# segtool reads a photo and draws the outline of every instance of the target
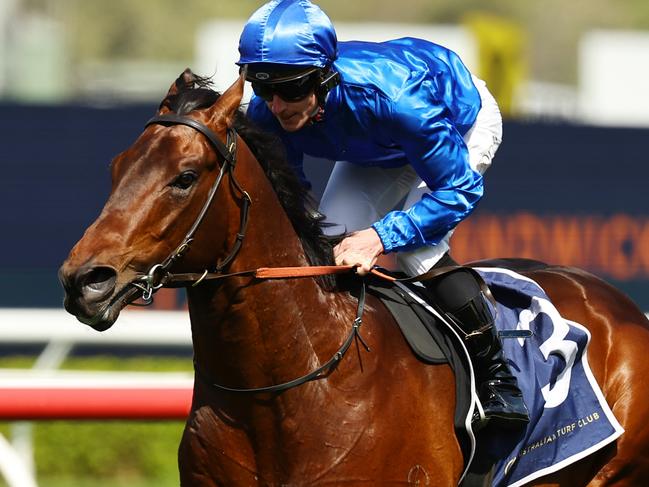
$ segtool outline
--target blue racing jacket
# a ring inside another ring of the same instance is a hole
[[[284,142],[290,162],[302,179],[306,181],[302,167],[303,155],[346,161],[364,166],[396,167],[410,164],[430,189],[415,205],[403,211],[392,211],[371,226],[377,231],[386,252],[413,249],[426,245],[435,245],[452,229],[471,213],[483,193],[483,178],[469,166],[467,146],[462,138],[472,126],[481,107],[481,99],[468,70],[455,53],[441,46],[420,39],[405,38],[381,43],[352,41],[338,43],[339,55],[332,67],[340,73],[341,82],[329,92],[324,109],[324,119],[291,133],[285,132],[261,98],[252,97],[246,114],[263,128],[276,133]]]

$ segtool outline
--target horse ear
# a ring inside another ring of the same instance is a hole
[[[230,128],[233,124],[234,118],[237,111],[240,106],[243,97],[245,80],[245,69],[241,71],[239,78],[219,97],[217,102],[214,106],[213,112],[210,118],[212,123],[216,123],[224,121]]]
[[[194,74],[190,68],[186,68],[179,76],[171,85],[167,94],[167,96],[174,95],[183,90],[192,88],[194,84],[195,78]]]
[[[162,101],[159,108],[160,114],[162,114],[169,111],[168,105],[167,100],[168,102],[169,97],[177,94],[181,91],[187,89],[191,89],[194,85],[195,80],[195,76],[190,68],[186,68],[179,76],[171,85],[166,96]]]

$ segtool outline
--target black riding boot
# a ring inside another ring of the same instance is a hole
[[[464,270],[457,270],[424,282],[427,289],[431,291],[438,304],[447,317],[452,320],[465,335],[465,344],[470,355],[476,375],[476,387],[487,421],[497,420],[503,427],[516,428],[522,427],[529,422],[529,416],[520,390],[503,354],[501,343],[494,325],[494,318],[482,294],[476,278],[471,272]]]

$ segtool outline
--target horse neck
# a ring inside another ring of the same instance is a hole
[[[260,281],[245,277],[224,279],[221,283],[202,285],[188,291],[188,296],[196,361],[214,382],[236,387],[257,387],[287,381],[312,370],[330,358],[343,340],[355,315],[355,302],[348,297],[325,291],[312,278]],[[251,154],[238,159],[236,175],[242,186],[252,197],[248,229],[240,252],[230,266],[230,273],[263,267],[306,266],[308,261],[301,243],[266,176]],[[231,228],[238,228],[239,214],[232,217]]]

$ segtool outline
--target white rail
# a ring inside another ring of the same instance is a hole
[[[98,332],[83,324],[61,309],[32,309],[0,308],[0,344],[14,343],[19,344],[33,343],[68,342],[76,344],[122,345],[179,346],[191,346],[191,335],[188,311],[142,311],[124,310],[113,327],[103,332]]]
[[[33,370],[0,370],[0,392],[28,391],[38,399],[40,392],[49,393],[48,400],[56,400],[56,395],[51,395],[52,390],[69,393],[71,389],[80,394],[88,392],[123,395],[125,390],[134,391],[144,391],[154,394],[161,392],[160,401],[168,399],[170,390],[175,392],[170,414],[166,409],[162,414],[176,415],[179,407],[188,407],[192,384],[191,374],[173,373],[147,374],[132,372],[117,373],[113,372],[97,373],[61,371],[56,371],[74,345],[79,344],[151,346],[191,346],[191,336],[188,313],[184,311],[124,311],[115,325],[105,332],[97,332],[82,324],[62,310],[54,309],[0,309],[0,344],[44,344],[45,348],[37,360]],[[0,472],[10,487],[38,487],[34,473],[31,439],[31,424],[27,422],[17,422],[11,444],[0,434]],[[44,412],[38,410],[30,417],[41,417],[45,414],[52,416],[55,404],[51,401]],[[118,409],[117,404],[112,413],[104,411],[95,414],[120,414],[123,418],[125,409]],[[131,414],[145,418],[146,410],[141,409]],[[161,406],[150,414],[160,417]],[[22,412],[11,411],[6,414],[27,414]],[[131,406],[139,401],[130,401]]]
[[[188,409],[193,381],[191,374],[167,373],[146,374],[134,372],[74,372],[57,370],[75,345],[85,345],[150,347],[171,346],[192,347],[188,311],[124,310],[115,326],[104,332],[98,332],[83,324],[61,309],[24,309],[0,308],[0,343],[4,345],[39,344],[45,346],[31,370],[0,370],[0,393],[5,399],[5,418],[27,418],[54,419],[70,415],[77,417],[118,417],[143,418],[178,417],[184,407]],[[10,487],[38,487],[34,472],[31,422],[20,421],[13,424],[11,444],[0,434],[0,472]],[[89,398],[89,411],[70,411],[69,393],[74,393],[77,399]],[[105,401],[91,401],[92,397],[106,397]],[[150,407],[152,397],[156,407]],[[19,407],[22,400],[24,407]]]

